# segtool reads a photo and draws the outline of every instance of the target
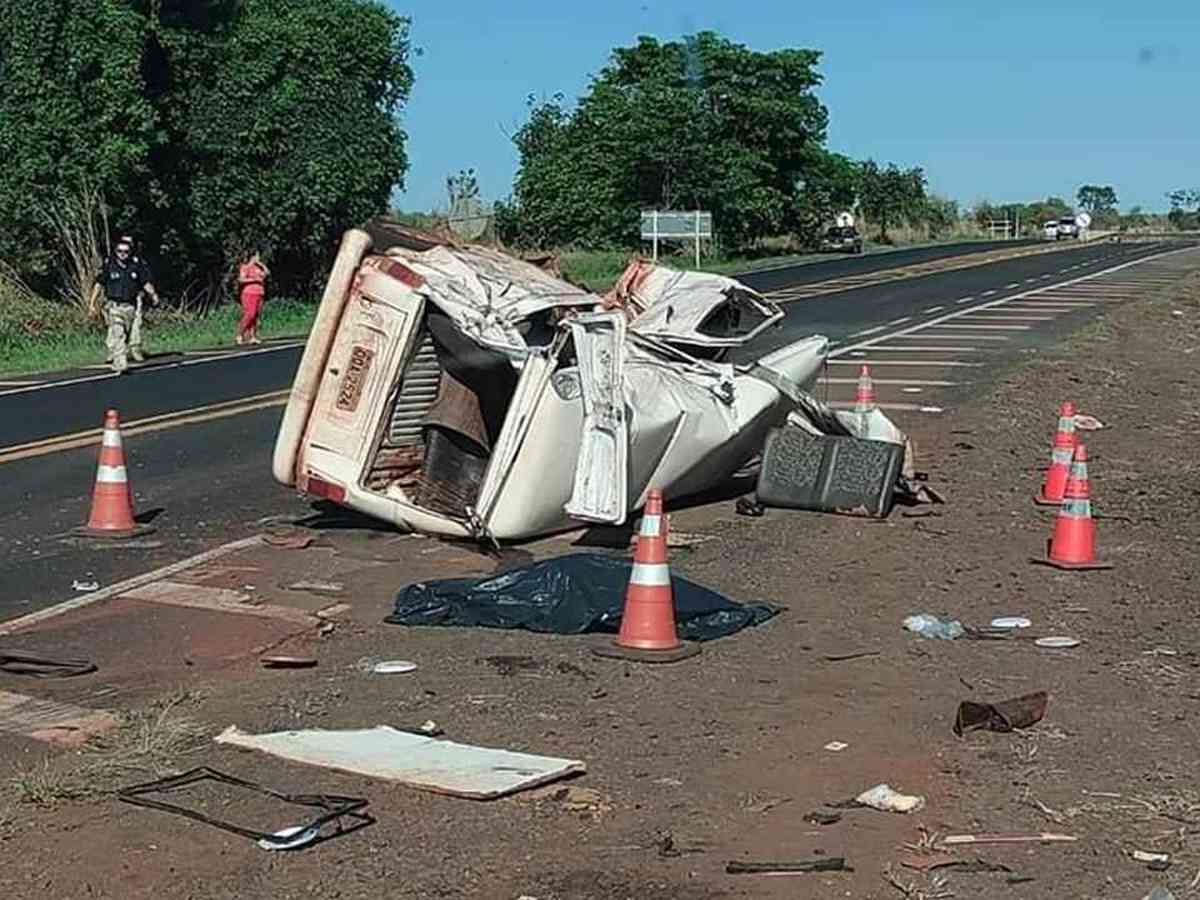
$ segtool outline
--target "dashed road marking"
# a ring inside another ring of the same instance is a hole
[[[939,305],[927,309],[923,311],[923,314],[932,314],[940,311],[946,308],[945,306]]]
[[[969,322],[962,322],[960,323],[948,323],[932,325],[931,329],[953,329],[957,330],[966,329],[977,329],[986,331],[995,330],[1000,330],[1025,331],[1030,330],[1035,326],[1016,324],[973,324]]]
[[[858,366],[864,363],[877,367],[888,366],[929,368],[982,368],[985,363],[971,362],[956,360],[928,360],[924,359],[916,360],[858,359],[854,360],[836,359],[827,360],[827,365],[847,365]],[[866,352],[860,352],[860,356],[867,356]],[[878,350],[885,351],[885,347]]]
[[[910,321],[912,317],[908,316],[909,317],[902,317],[891,321],[887,323],[885,327],[889,327],[895,325],[899,325]]]
[[[961,305],[970,302],[975,299],[973,296],[968,296],[957,300],[956,299],[955,303]]]
[[[885,324],[863,330],[850,335],[850,337],[859,337],[871,335],[883,330],[888,326]]]

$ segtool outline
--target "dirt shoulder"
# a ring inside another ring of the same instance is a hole
[[[21,644],[104,659],[93,681],[36,682],[0,674],[0,688],[90,707],[158,709],[138,720],[178,738],[122,746],[124,767],[95,769],[95,788],[151,777],[154,772],[206,765],[286,791],[368,797],[375,824],[292,855],[266,853],[249,840],[189,820],[100,798],[65,801],[59,788],[94,757],[25,738],[0,735],[0,751],[19,773],[0,793],[1,886],[28,896],[141,898],[300,897],[660,898],[777,897],[908,897],[1139,898],[1160,883],[1183,897],[1200,869],[1199,657],[1200,611],[1195,435],[1200,432],[1200,275],[1151,297],[1114,308],[1053,351],[1041,351],[1002,372],[987,393],[939,417],[904,422],[922,447],[922,466],[950,502],[925,518],[894,514],[884,522],[773,510],[760,520],[737,517],[730,500],[674,513],[673,529],[712,537],[671,557],[674,570],[740,600],[782,603],[788,611],[765,625],[707,645],[700,657],[673,666],[641,667],[592,657],[594,639],[466,629],[408,628],[380,624],[397,588],[414,580],[495,569],[496,562],[449,545],[346,527],[319,529],[307,549],[254,548],[182,583],[261,595],[259,601],[315,613],[344,602],[336,627],[293,629],[282,619],[206,614],[129,599],[21,636]],[[428,719],[457,741],[586,760],[587,774],[563,786],[490,802],[455,799],[215,746],[206,739],[232,723],[247,731],[418,725]],[[1065,574],[1029,563],[1044,549],[1054,517],[1034,504],[1058,403],[1066,398],[1108,426],[1087,436],[1100,553],[1116,565],[1110,572]],[[932,875],[901,866],[904,844],[921,842],[929,834],[1050,831],[1078,836],[1076,843],[982,847],[956,856],[1006,866],[1012,873],[948,870]],[[921,611],[982,625],[998,615],[1027,615],[1037,635],[1069,635],[1083,642],[1075,650],[1041,650],[1028,641],[925,641],[901,630],[903,617]],[[1037,690],[1050,692],[1046,718],[1027,732],[954,735],[951,729],[961,699],[995,701]],[[849,809],[835,825],[811,825],[805,814],[882,782],[927,799],[911,816]],[[726,861],[811,859],[844,856],[854,871],[771,878],[725,875]],[[264,672],[255,657],[266,648],[318,657],[314,669]],[[387,677],[364,674],[363,659],[412,659],[416,673]],[[558,539],[511,551],[505,563],[579,549]],[[262,817],[267,809],[201,797],[208,813]],[[336,598],[288,590],[282,584],[304,579],[341,583]],[[1154,873],[1130,856],[1135,849],[1170,853],[1170,869]]]

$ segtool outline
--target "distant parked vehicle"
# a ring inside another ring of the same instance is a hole
[[[857,254],[862,253],[864,248],[863,236],[853,226],[845,227],[834,226],[828,229],[821,241],[819,247],[820,251],[837,252],[847,252]]]
[[[1074,216],[1067,216],[1060,219],[1057,224],[1057,239],[1079,238],[1079,227]]]
[[[1043,240],[1053,241],[1058,239],[1058,223],[1055,221],[1051,221],[1044,224],[1042,232]]]

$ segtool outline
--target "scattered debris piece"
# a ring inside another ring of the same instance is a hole
[[[1030,627],[1032,624],[1031,620],[1025,617],[1015,616],[995,617],[990,623],[991,628],[1006,629],[1024,629]]]
[[[266,668],[309,668],[317,666],[318,660],[312,657],[304,657],[280,655],[273,655],[261,657],[260,662]]]
[[[1090,431],[1102,430],[1106,427],[1103,422],[1093,416],[1081,414],[1076,414],[1074,418],[1074,425],[1077,430]]]
[[[613,810],[614,806],[610,797],[595,789],[571,785],[566,787],[559,787],[547,795],[536,799],[545,800],[547,799],[559,804],[563,810],[573,813],[585,814],[594,819],[598,819]]]
[[[684,782],[678,779],[669,777],[654,779],[652,783],[663,786],[674,787],[679,787],[683,786]]]
[[[1174,895],[1167,889],[1160,886],[1156,886],[1142,900],[1175,900]]]
[[[923,871],[931,871],[936,869],[954,865],[963,861],[958,858],[947,853],[909,851],[899,856],[899,862],[902,867]]]
[[[945,622],[933,615],[924,613],[909,616],[903,621],[904,629],[929,639],[955,640],[967,632],[960,621],[956,620]]]
[[[986,844],[1054,843],[1079,841],[1077,836],[1062,834],[1043,832],[1042,833],[996,834],[960,834],[946,835],[938,841],[938,845],[947,846]]]
[[[403,674],[413,672],[418,668],[417,664],[409,661],[395,660],[391,661],[382,661],[375,664],[371,670],[374,674]]]
[[[751,497],[742,497],[737,500],[735,506],[735,512],[739,515],[750,517],[761,517],[765,515],[765,507],[761,504]]]
[[[291,795],[231,776],[208,767],[200,767],[176,776],[122,789],[117,792],[118,799],[129,804],[177,814],[256,841],[262,849],[273,850],[297,849],[315,842],[325,824],[336,823],[339,835],[373,823],[374,819],[363,811],[368,805],[367,799],[321,794]],[[316,817],[306,825],[294,826],[274,832],[261,832],[218,820],[191,809],[151,798],[155,794],[169,794],[206,782],[256,793],[290,805],[303,807],[319,811]],[[344,818],[354,823],[347,828],[341,823]]]
[[[659,831],[656,837],[655,845],[658,856],[664,858],[676,858],[688,854],[696,854],[706,852],[700,847],[681,847],[676,844],[672,831]]]
[[[96,672],[98,668],[91,660],[77,659],[66,659],[58,660],[46,657],[38,653],[16,649],[0,649],[0,671],[10,674],[27,676],[37,678],[69,678]]]
[[[315,841],[319,835],[319,829],[302,826],[292,826],[273,833],[268,837],[257,840],[258,846],[262,849],[270,851],[277,851],[298,849]]]
[[[925,805],[925,797],[917,795],[907,795],[899,793],[886,784],[880,784],[862,793],[854,799],[857,804],[881,811],[905,814],[923,809]]]
[[[747,812],[756,813],[765,813],[792,800],[788,797],[769,797],[763,800],[746,805],[745,808]]]
[[[299,730],[255,735],[242,732],[232,725],[214,739],[217,743],[261,751],[284,759],[399,782],[425,790],[472,799],[492,799],[586,771],[583,761],[540,756],[442,741],[384,726],[367,729],[335,730]]]
[[[290,584],[283,585],[284,590],[314,593],[319,595],[338,594],[344,591],[343,583],[308,580],[301,580]]]
[[[832,662],[849,661],[862,658],[876,657],[881,655],[881,651],[850,651],[841,653],[833,653],[825,654],[825,660]]]
[[[1139,850],[1135,850],[1130,854],[1134,860],[1140,862],[1148,863],[1151,868],[1157,871],[1163,871],[1170,867],[1171,859],[1170,854],[1166,853]]]
[[[280,549],[305,549],[313,543],[315,537],[297,530],[292,532],[274,532],[263,535],[263,539],[266,544]]]
[[[980,729],[1003,733],[1030,727],[1040,721],[1044,717],[1049,695],[1043,690],[998,702],[994,704],[966,701],[960,703],[953,729],[955,734],[960,737],[967,732]]]
[[[1079,646],[1081,642],[1077,639],[1065,636],[1047,636],[1035,640],[1036,646],[1044,648],[1057,649],[1067,649]]]
[[[577,634],[592,632],[617,633],[632,569],[631,560],[592,553],[576,553],[540,561],[482,578],[449,579],[412,584],[398,592],[394,611],[384,622],[408,626],[461,626],[527,630],[540,633]],[[678,637],[685,641],[706,641],[724,637],[773,618],[782,608],[763,603],[741,605],[712,590],[672,574]]]
[[[808,812],[804,816],[804,821],[814,824],[824,826],[835,824],[843,818],[840,812],[819,809]]]
[[[72,589],[78,592],[93,592],[99,590],[100,584],[96,581],[86,581],[74,580],[72,584]]]
[[[854,871],[847,866],[844,857],[830,857],[811,860],[784,862],[745,862],[731,861],[727,863],[725,870],[727,874],[756,875],[777,875],[840,871]]]
[[[849,745],[843,742],[837,741],[833,741],[823,746],[823,749],[833,752],[839,752],[847,748]]]

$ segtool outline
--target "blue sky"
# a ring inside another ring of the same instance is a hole
[[[508,196],[517,158],[508,136],[523,120],[527,94],[579,96],[615,46],[630,45],[640,33],[667,40],[708,28],[757,50],[802,46],[823,51],[820,97],[830,111],[829,147],[852,156],[926,167],[932,188],[967,205],[984,196],[997,202],[1072,195],[1082,182],[1113,184],[1123,207],[1167,208],[1167,190],[1200,186],[1200,0],[1082,0],[987,2],[776,2],[594,0],[589,6],[515,0],[506,2],[386,0],[412,21],[412,42],[424,52],[413,60],[417,83],[402,120],[408,135],[411,166],[400,206],[423,211],[444,203],[444,177],[459,168],[475,167],[486,199]]]

